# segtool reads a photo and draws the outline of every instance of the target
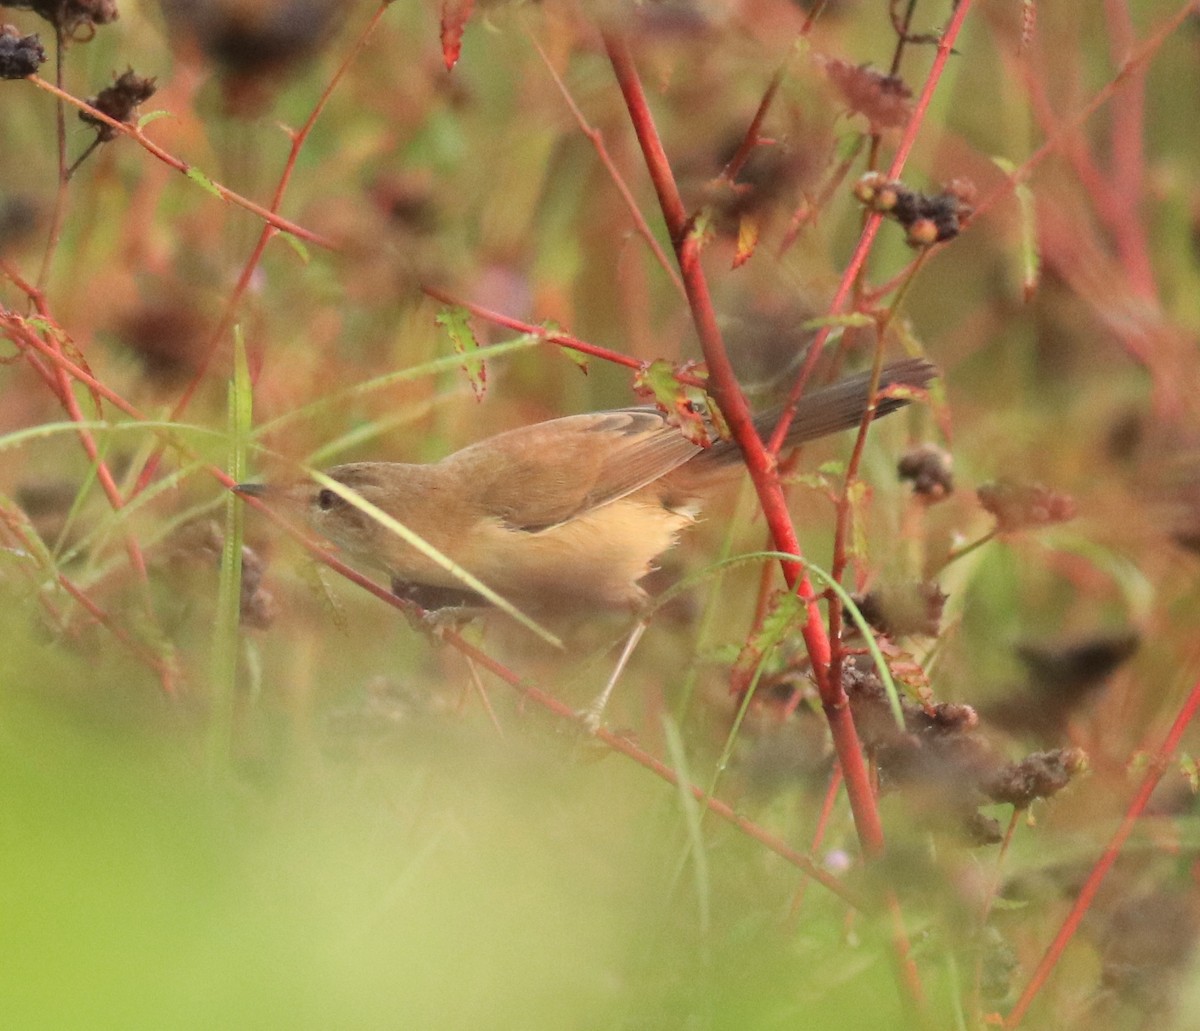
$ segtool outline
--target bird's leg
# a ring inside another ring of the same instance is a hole
[[[647,619],[643,617],[637,621],[625,643],[616,666],[602,690],[590,704],[578,714],[588,732],[594,734],[599,730],[605,709],[619,679],[648,625]]]

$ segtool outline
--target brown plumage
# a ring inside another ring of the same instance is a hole
[[[431,464],[360,462],[335,467],[326,474],[391,516],[520,609],[539,614],[639,607],[647,597],[638,582],[695,516],[702,498],[740,467],[741,451],[729,440],[704,448],[688,440],[654,408],[630,408],[555,419],[495,435]],[[396,593],[431,609],[482,601],[450,571],[411,546],[334,491],[311,481],[280,488],[244,484],[239,491],[280,499],[303,510],[312,527],[359,559],[388,573]],[[863,373],[803,396],[785,441],[791,446],[859,425],[868,405],[870,376]],[[923,359],[905,359],[884,368],[879,387],[925,388],[937,371]],[[908,400],[889,396],[878,400],[876,418],[902,407]],[[777,410],[759,416],[754,425],[766,436],[778,420]]]

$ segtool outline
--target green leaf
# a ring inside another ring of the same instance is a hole
[[[1030,300],[1040,281],[1041,262],[1037,244],[1037,223],[1035,199],[1032,190],[1027,182],[1017,182],[1014,188],[1020,214],[1021,243],[1019,249],[1021,268],[1022,291],[1026,301]],[[994,156],[992,160],[1006,175],[1013,176],[1016,171],[1016,166],[1006,158]]]
[[[586,374],[588,373],[590,360],[588,355],[569,347],[557,346],[557,350],[571,361]],[[554,320],[548,319],[539,324],[548,337],[562,333],[562,328]]]
[[[211,659],[212,706],[209,729],[209,758],[213,774],[225,774],[231,760],[239,651],[239,628],[241,612],[244,507],[230,490],[225,498],[225,521]],[[240,327],[234,327],[234,375],[228,391],[229,475],[238,483],[245,479],[247,446],[251,433],[252,405],[252,388],[244,342]]]
[[[164,109],[156,109],[145,113],[138,118],[136,125],[139,130],[143,128],[147,125],[161,118],[172,116],[172,112]]]
[[[436,317],[436,323],[447,331],[455,352],[464,357],[462,368],[466,372],[477,400],[482,400],[486,392],[487,374],[486,362],[478,356],[480,345],[469,323],[469,314],[465,309],[458,307],[446,307]]]
[[[814,331],[825,327],[844,328],[869,328],[876,325],[875,317],[858,311],[839,314],[823,316],[803,321],[801,328],[806,331]]]
[[[186,169],[185,175],[215,197],[219,199],[224,199],[222,193],[208,177],[196,167],[191,166]]]
[[[856,479],[847,485],[847,497],[849,504],[851,538],[849,548],[853,557],[864,560],[867,556],[866,504],[870,496],[870,489],[865,481]]]
[[[279,234],[282,238],[296,253],[303,264],[307,265],[310,260],[310,253],[304,242],[291,233],[284,232]]]

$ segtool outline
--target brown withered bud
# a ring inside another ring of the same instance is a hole
[[[865,206],[882,213],[889,213],[897,205],[898,191],[906,189],[900,181],[887,179],[882,173],[871,171],[863,174],[854,184],[853,191],[855,198]]]
[[[860,177],[854,188],[854,194],[859,201],[869,208],[895,220],[905,229],[908,242],[915,247],[924,247],[953,238],[960,232],[962,222],[973,212],[969,198],[973,196],[973,186],[965,180],[955,180],[939,194],[928,194],[913,190],[898,180],[890,180],[875,171]]]
[[[996,518],[998,532],[1010,532],[1030,527],[1043,526],[1068,521],[1076,515],[1075,502],[1070,496],[1039,484],[1019,483],[1011,481],[998,481],[980,486],[976,493],[983,508]]]
[[[1059,749],[1050,751],[1032,753],[1020,762],[1009,763],[985,775],[979,784],[982,791],[995,802],[1012,805],[1018,809],[1027,808],[1035,799],[1051,797],[1066,787],[1074,776],[1086,767],[1086,755],[1081,749]]]
[[[931,502],[939,501],[951,494],[954,488],[952,456],[945,450],[932,443],[923,443],[911,449],[901,457],[897,465],[897,472],[900,480],[911,482],[915,494]]]
[[[57,27],[67,36],[78,42],[90,40],[94,34],[96,26],[113,22],[119,18],[116,0],[14,0],[9,0],[6,6],[30,10]]]
[[[947,596],[935,582],[915,582],[906,584],[884,586],[852,597],[866,621],[878,632],[890,638],[895,638],[909,635],[936,636]]]
[[[116,78],[113,84],[87,100],[89,105],[118,122],[131,124],[139,105],[151,97],[156,91],[156,78],[139,76],[130,68]],[[88,111],[81,111],[79,116],[82,121],[95,127],[97,131],[97,139],[101,142],[107,142],[118,136],[118,131],[110,125],[97,118]]]
[[[885,74],[867,65],[857,66],[835,59],[825,61],[825,69],[831,81],[843,97],[850,109],[865,116],[874,132],[904,126],[911,113],[911,90],[899,77]]]
[[[16,27],[6,24],[0,27],[0,79],[21,79],[33,74],[46,59],[45,50],[36,34],[22,35]]]

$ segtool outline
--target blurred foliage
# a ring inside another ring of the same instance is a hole
[[[95,98],[130,67],[157,88],[128,118],[208,179],[269,207],[293,138],[347,63],[298,155],[279,213],[337,246],[272,240],[238,292],[262,224],[121,136],[95,147],[60,194],[54,99],[28,82],[0,82],[0,305],[23,316],[33,309],[10,272],[41,288],[49,314],[102,384],[178,434],[145,492],[115,516],[76,434],[50,427],[67,419],[53,388],[6,342],[0,371],[0,769],[0,1023],[7,1027],[907,1027],[887,926],[860,915],[752,841],[708,817],[701,826],[702,864],[672,789],[617,756],[592,764],[586,742],[486,677],[497,733],[460,656],[411,630],[394,611],[317,566],[262,519],[247,513],[238,654],[216,656],[222,492],[200,462],[227,463],[227,400],[237,323],[253,379],[256,471],[270,476],[295,461],[432,460],[488,433],[555,415],[632,403],[631,371],[536,344],[490,360],[481,401],[457,361],[420,371],[454,351],[422,286],[646,360],[698,358],[686,303],[655,260],[550,71],[597,131],[660,244],[670,250],[597,26],[628,30],[685,203],[710,231],[703,257],[738,373],[763,405],[787,389],[859,235],[863,214],[852,193],[879,128],[883,171],[934,48],[915,41],[888,80],[896,39],[885,2],[481,3],[467,21],[458,64],[445,70],[436,3],[389,4],[359,50],[374,4],[302,0],[198,0],[96,4],[6,6],[3,20],[42,37],[54,80],[55,29],[37,10],[64,17],[63,88]],[[960,236],[926,255],[888,326],[888,353],[921,347],[946,374],[932,402],[872,428],[855,522],[866,543],[846,589],[938,597],[940,633],[889,642],[893,671],[921,697],[977,707],[999,753],[1072,745],[1089,753],[1089,773],[1018,823],[1002,863],[928,818],[943,796],[899,789],[883,798],[889,861],[937,1026],[967,1026],[1014,1001],[1116,823],[1153,748],[1196,677],[1196,549],[1200,536],[1197,135],[1186,130],[1199,77],[1194,16],[1148,51],[1091,119],[1070,122],[1179,5],[1163,0],[1096,5],[980,1],[970,13],[903,176],[910,189],[938,196],[950,181],[970,181],[982,206]],[[1028,1024],[1076,1028],[1194,1027],[1200,1002],[1174,992],[1194,970],[1196,845],[1189,761],[1172,768]],[[707,784],[737,706],[727,693],[730,666],[752,623],[761,562],[714,567],[658,613],[609,716],[655,755],[668,755],[663,711],[679,720],[694,781]],[[805,678],[794,642],[769,664],[720,793],[801,850],[812,840],[829,771],[824,727],[807,705],[779,716]],[[604,682],[619,619],[579,629],[569,656],[544,655],[503,625],[472,630],[485,647],[575,706]],[[651,581],[652,592],[764,541],[745,498],[721,497]],[[846,439],[810,447],[792,493],[807,555],[827,565]],[[160,442],[78,388],[75,396],[126,499]],[[931,443],[953,454],[953,494],[916,497],[894,472],[904,449]],[[868,894],[845,804],[838,805],[816,855]],[[902,275],[915,253],[889,222],[871,251],[870,285]],[[776,70],[784,72],[757,146],[733,182],[721,178]],[[869,359],[874,334],[846,319],[824,370]],[[98,131],[65,107],[65,164],[87,151]],[[1050,137],[1056,146],[1017,198],[1007,180]],[[1022,498],[998,534],[977,488]],[[215,658],[237,663],[233,707],[216,704]],[[933,32],[948,10],[920,3],[912,31]],[[481,347],[517,335],[475,317]],[[1044,519],[1047,497],[1069,501],[1073,520]],[[127,538],[146,553],[146,583],[130,569]],[[110,624],[84,609],[59,577],[84,590]]]

